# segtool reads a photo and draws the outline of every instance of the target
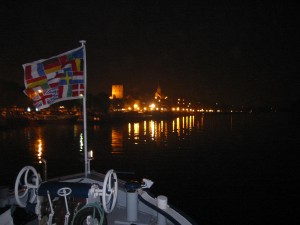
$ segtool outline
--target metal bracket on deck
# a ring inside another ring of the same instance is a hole
[[[47,191],[47,194],[50,207],[51,213],[49,214],[49,218],[47,222],[47,225],[52,225],[52,221],[54,214],[54,212],[51,199],[49,191]]]
[[[64,225],[68,225],[68,224],[70,213],[67,200],[67,196],[71,194],[72,190],[73,189],[66,187],[62,187],[64,188],[60,188],[57,192],[58,195],[62,197],[64,197],[65,204],[66,210],[65,220]]]

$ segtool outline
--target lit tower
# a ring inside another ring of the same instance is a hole
[[[160,108],[160,110],[166,110],[167,106],[167,99],[168,97],[162,93],[162,91],[160,85],[158,84],[155,94],[155,96],[154,96],[156,104],[156,108]]]
[[[162,98],[162,94],[161,89],[159,83],[156,91],[155,94],[155,99],[161,99]]]
[[[112,94],[111,99],[123,99],[123,85],[112,85]]]

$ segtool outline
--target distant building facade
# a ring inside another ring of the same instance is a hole
[[[162,94],[161,89],[159,83],[156,91],[155,94],[154,98],[155,96],[155,99],[161,99],[162,98]]]
[[[161,88],[159,84],[158,85],[156,91],[154,95],[154,98],[158,100],[162,99],[166,99],[167,97],[167,96],[163,94]]]
[[[123,99],[123,85],[118,84],[120,85],[112,85],[112,94],[111,99]]]

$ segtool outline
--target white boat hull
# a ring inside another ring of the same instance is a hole
[[[159,225],[169,225],[173,224],[180,225],[190,225],[197,223],[184,214],[177,211],[167,203],[167,198],[164,196],[153,197],[147,188],[138,188],[134,191],[129,192],[126,188],[126,182],[122,180],[118,179],[118,188],[115,206],[111,212],[105,214],[105,219],[108,225],[114,225],[118,224],[125,225],[129,224],[150,225],[158,224]],[[77,183],[86,184],[96,184],[100,187],[103,187],[105,176],[104,174],[93,171],[86,177],[85,174],[76,174],[69,176],[61,177],[49,180],[52,182],[72,183],[79,184]],[[1,215],[0,224],[12,224],[12,218],[7,218],[7,213]],[[14,195],[10,194],[5,200],[8,205],[14,206],[16,202]],[[29,224],[41,224],[41,222],[46,220],[39,215],[34,221]],[[77,215],[70,215],[70,219],[67,224],[72,224],[72,218],[74,219]],[[101,198],[95,197],[95,192],[92,198],[101,200]],[[64,214],[62,220],[65,220],[66,216]],[[53,212],[56,217],[58,212]],[[50,215],[45,218],[48,219]],[[89,194],[89,199],[91,199]],[[39,214],[38,211],[35,212]]]

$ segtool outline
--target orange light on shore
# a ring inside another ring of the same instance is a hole
[[[149,105],[150,110],[154,110],[156,107],[154,103],[153,103]]]

